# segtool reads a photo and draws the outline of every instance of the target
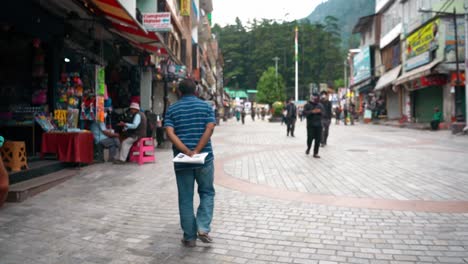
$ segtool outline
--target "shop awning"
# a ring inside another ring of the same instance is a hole
[[[372,78],[370,78],[368,79],[360,82],[356,84],[350,85],[350,89],[351,88],[355,91],[359,92],[360,93],[364,92],[374,87],[371,86],[375,83]]]
[[[246,91],[248,92],[246,93],[256,94],[257,92],[257,90],[250,89]]]
[[[103,14],[104,12],[105,17],[115,23],[119,23],[128,27],[132,27],[133,28],[138,29],[146,33],[146,31],[142,24],[134,18],[121,2],[122,1],[116,0],[91,0],[99,9]]]
[[[432,73],[432,69],[440,63],[443,61],[439,59],[437,59],[426,65],[420,67],[414,70],[405,73],[396,80],[395,85],[399,85],[430,74]]]
[[[397,79],[399,74],[400,74],[401,69],[401,65],[398,65],[398,66],[387,72],[380,77],[374,89],[376,91],[380,90],[391,84]]]
[[[143,25],[132,16],[121,2],[121,0],[91,0],[111,23],[113,27],[109,30],[128,40],[134,46],[149,52],[167,54],[167,51],[162,46],[161,40],[155,32],[147,32]]]

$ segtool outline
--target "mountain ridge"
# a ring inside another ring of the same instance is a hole
[[[353,27],[355,26],[359,18],[365,16],[370,15],[375,13],[375,0],[329,0],[318,5],[305,19],[309,20],[312,23],[322,23],[327,16],[332,16],[338,19],[338,26],[341,32],[342,46],[346,48],[355,48],[355,45],[359,43],[359,40],[355,38],[351,40]]]

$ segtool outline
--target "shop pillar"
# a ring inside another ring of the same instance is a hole
[[[142,109],[147,110],[151,110],[152,108],[152,72],[150,68],[144,68],[141,73],[140,88],[140,105]]]

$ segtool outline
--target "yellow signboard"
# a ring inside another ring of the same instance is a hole
[[[428,51],[433,50],[437,48],[438,36],[438,31],[440,23],[440,19],[437,19],[429,23],[410,35],[406,40],[407,47],[406,54],[407,58],[415,57],[424,53]]]
[[[183,16],[190,16],[191,8],[191,0],[180,0],[180,5],[181,3],[180,10],[180,15]]]

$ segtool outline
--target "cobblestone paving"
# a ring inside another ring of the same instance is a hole
[[[249,194],[218,185],[212,234],[216,243],[209,245],[199,243],[195,249],[181,248],[175,180],[170,161],[171,150],[157,151],[157,160],[155,164],[117,166],[109,164],[99,164],[84,168],[78,176],[21,204],[9,204],[0,210],[0,263],[114,263],[369,263],[395,264],[412,263],[468,263],[468,213],[436,213],[340,207],[284,200],[280,195],[275,199]],[[376,126],[332,127],[330,146],[321,150],[322,160],[315,160],[303,154],[305,137],[303,124],[299,124],[296,138],[286,138],[284,125],[248,121],[244,127],[232,120],[216,129],[214,140],[217,161],[224,161],[226,174],[252,182],[276,188],[304,192],[342,196],[400,199],[464,200],[467,192],[467,153],[468,137],[451,137],[447,132],[432,133]],[[317,168],[332,168],[337,174],[317,174]]]

